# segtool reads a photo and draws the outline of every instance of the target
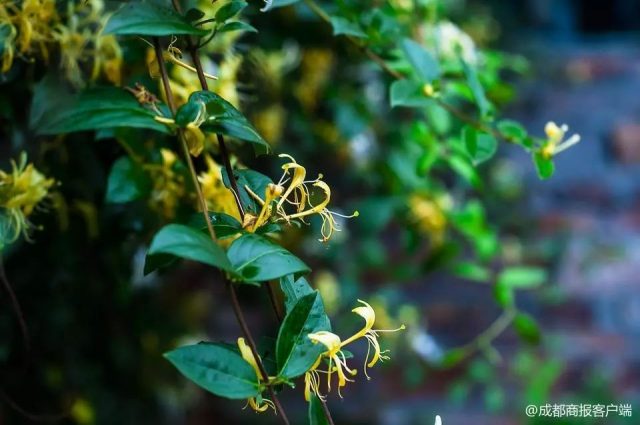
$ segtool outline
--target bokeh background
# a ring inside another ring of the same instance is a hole
[[[475,195],[485,203],[487,220],[499,233],[501,263],[536,265],[548,269],[548,279],[540,289],[518,293],[518,306],[537,319],[542,333],[538,344],[524,343],[510,327],[494,341],[495,352],[479,352],[453,367],[444,363],[448,349],[465,345],[486,329],[500,315],[490,285],[456,277],[446,265],[447,249],[424,251],[396,214],[406,200],[388,195],[415,177],[402,175],[403,156],[384,147],[387,142],[401,144],[402,135],[385,133],[385,121],[401,114],[380,108],[386,89],[376,68],[302,7],[285,8],[271,14],[251,16],[261,34],[235,46],[236,52],[252,58],[230,72],[229,83],[260,130],[281,151],[290,152],[313,173],[322,172],[333,189],[335,205],[361,212],[329,246],[318,244],[310,232],[294,231],[287,241],[315,269],[309,280],[323,293],[329,314],[347,330],[358,325],[349,313],[356,296],[368,298],[381,312],[378,320],[390,326],[407,322],[408,331],[388,340],[393,360],[344,391],[345,400],[328,398],[336,424],[430,425],[439,413],[447,424],[635,424],[640,411],[633,410],[633,418],[611,418],[604,422],[581,419],[528,419],[523,411],[527,404],[562,403],[629,404],[640,410],[640,107],[640,4],[633,0],[528,0],[519,2],[452,0],[444,8],[449,18],[472,35],[478,45],[511,52],[519,70],[496,95],[506,107],[504,115],[518,120],[534,132],[550,120],[567,124],[583,137],[580,144],[557,158],[554,178],[540,182],[528,156],[515,146],[500,146],[497,158],[478,169],[487,185]],[[202,340],[234,340],[239,333],[217,272],[192,263],[143,277],[144,248],[152,234],[144,205],[108,205],[103,203],[108,169],[122,153],[118,144],[78,137],[61,140],[18,141],[7,123],[10,100],[25,93],[6,84],[3,90],[3,166],[16,148],[30,145],[33,159],[47,160],[49,174],[60,180],[68,211],[38,216],[45,229],[34,234],[35,243],[21,243],[4,254],[6,272],[22,305],[34,348],[26,364],[20,350],[20,335],[5,292],[0,299],[1,425],[36,423],[16,411],[14,403],[31,412],[54,414],[69,405],[72,412],[59,423],[203,425],[207,424],[276,423],[273,418],[242,409],[244,402],[229,402],[203,392],[180,376],[160,354],[184,343]],[[252,290],[241,290],[242,303],[260,306],[249,314],[250,327],[262,335],[278,328],[266,298]],[[305,412],[300,393],[282,399],[297,423],[302,423]],[[437,239],[443,228],[435,221],[421,228],[424,238]],[[275,177],[278,164],[253,164]],[[26,111],[12,113],[11,119],[26,120]],[[451,183],[452,194],[469,190]]]

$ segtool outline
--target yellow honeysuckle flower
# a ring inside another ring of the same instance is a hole
[[[329,331],[318,331],[320,332],[308,334],[308,338],[314,343],[322,343],[327,349],[317,361],[315,365],[312,369],[316,371],[320,361],[320,358],[325,357],[329,359],[327,386],[329,391],[331,388],[331,377],[333,372],[336,372],[338,377],[338,393],[341,398],[340,388],[344,387],[347,382],[353,382],[353,380],[348,378],[346,374],[347,373],[354,377],[358,371],[349,368],[346,362],[346,358],[341,349],[346,344],[342,343],[339,336]],[[304,386],[306,391],[307,385]],[[308,379],[305,376],[305,381]]]
[[[256,360],[250,347],[245,342],[244,338],[241,337],[237,339],[237,344],[240,351],[241,356],[252,366],[259,380],[261,380],[261,373]],[[275,405],[270,400],[266,399],[257,400],[253,397],[248,399],[248,405],[255,411],[261,413],[267,411],[270,407],[276,412]]]
[[[371,305],[361,299],[357,301],[364,305],[355,308],[351,311],[365,319],[365,325],[362,330],[352,336],[343,342],[344,346],[362,337],[366,338],[368,342],[368,350],[364,368],[365,375],[369,378],[367,372],[367,368],[373,367],[378,361],[388,360],[390,358],[386,354],[389,350],[381,351],[379,343],[377,339],[379,337],[379,333],[391,332],[395,332],[406,329],[403,324],[399,328],[390,330],[380,329],[373,329],[376,318],[375,312]],[[369,359],[373,347],[373,354],[370,361]]]
[[[365,319],[365,326],[358,332],[344,341],[337,335],[328,331],[322,331],[308,334],[308,338],[314,343],[320,343],[328,349],[320,355],[312,367],[305,374],[305,399],[309,402],[311,394],[315,394],[322,399],[324,399],[319,390],[319,373],[327,373],[327,389],[331,390],[331,376],[334,371],[338,376],[338,393],[341,398],[340,389],[348,382],[354,382],[346,375],[355,376],[357,371],[348,367],[344,353],[342,349],[349,344],[361,338],[367,339],[369,345],[364,367],[364,372],[368,380],[367,368],[373,367],[377,362],[389,359],[386,354],[389,350],[381,351],[378,339],[380,332],[395,332],[405,329],[404,325],[397,329],[391,330],[373,329],[376,318],[374,309],[366,302],[358,300],[362,305],[351,310]],[[329,367],[327,371],[319,370],[320,361],[324,358],[329,359]],[[370,354],[373,347],[373,355]]]
[[[13,243],[22,233],[28,241],[32,226],[28,219],[34,210],[48,195],[48,191],[55,183],[54,179],[47,178],[31,164],[27,164],[26,154],[22,152],[18,165],[13,159],[11,162],[12,170],[10,174],[0,170],[0,218],[4,217],[0,222],[0,249],[4,243]]]
[[[559,126],[554,122],[549,121],[545,126],[545,132],[548,138],[541,150],[542,155],[547,159],[551,158],[555,155],[578,143],[581,139],[579,135],[575,134],[565,140],[564,139],[569,127],[565,124]]]
[[[244,187],[248,192],[262,207],[258,217],[251,216],[245,220],[244,226],[248,231],[252,232],[267,222],[274,212],[272,202],[278,200],[275,210],[277,216],[276,220],[281,220],[287,222],[298,219],[304,223],[304,218],[315,214],[319,215],[323,221],[321,232],[323,237],[320,241],[325,242],[329,240],[334,231],[341,231],[334,216],[349,218],[359,216],[357,211],[348,216],[331,211],[327,207],[331,198],[331,189],[322,179],[321,173],[315,180],[305,180],[306,174],[306,169],[295,161],[293,157],[287,154],[282,154],[278,156],[290,160],[282,166],[284,172],[277,184],[270,184],[267,188],[264,201],[248,187]],[[324,198],[320,203],[313,205],[310,200],[310,191],[308,185],[319,188],[324,194]],[[292,213],[287,213],[286,206],[294,206],[297,210]],[[285,190],[284,184],[289,183]]]
[[[174,218],[180,199],[184,197],[186,192],[183,176],[174,170],[174,166],[177,161],[177,156],[171,150],[162,148],[160,152],[162,160],[162,164],[156,164],[144,166],[149,171],[153,181],[153,188],[149,200],[150,206],[154,209],[160,211],[165,218]]]

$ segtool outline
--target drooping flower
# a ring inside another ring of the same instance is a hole
[[[244,360],[248,362],[253,368],[258,379],[261,380],[261,373],[256,360],[250,347],[245,342],[244,338],[240,337],[237,341],[237,343],[240,353]],[[272,401],[263,398],[259,399],[252,397],[248,398],[248,404],[255,412],[261,413],[267,411],[270,407],[276,412],[275,406]]]
[[[351,311],[365,319],[365,325],[360,331],[343,341],[334,333],[327,331],[322,331],[308,334],[308,338],[314,343],[321,343],[326,349],[318,358],[314,364],[305,375],[305,398],[308,402],[312,393],[324,400],[324,396],[320,392],[320,378],[319,373],[327,373],[327,388],[330,392],[332,373],[336,373],[338,377],[338,395],[342,397],[340,390],[348,382],[354,382],[349,377],[356,376],[357,370],[349,368],[343,348],[355,341],[362,338],[366,339],[368,343],[368,349],[363,369],[365,376],[369,379],[367,369],[372,367],[377,363],[389,359],[388,350],[381,350],[378,339],[380,333],[395,332],[405,329],[404,325],[394,330],[374,329],[376,317],[374,309],[366,302],[358,300],[362,305],[355,308]],[[319,369],[322,359],[327,359],[329,363],[328,370]]]
[[[559,126],[554,122],[550,121],[545,126],[545,132],[547,136],[547,142],[542,146],[541,152],[545,159],[549,159],[561,152],[580,142],[581,139],[579,135],[575,134],[565,140],[564,140],[569,128],[566,124]]]
[[[299,220],[304,223],[307,216],[318,215],[322,218],[321,237],[320,241],[327,242],[335,231],[341,231],[335,217],[349,218],[359,216],[357,211],[350,215],[344,215],[331,211],[327,207],[331,198],[331,189],[322,179],[322,174],[313,180],[306,180],[306,170],[302,165],[297,163],[293,157],[287,154],[281,154],[280,157],[290,160],[282,166],[283,174],[277,183],[268,185],[263,199],[248,188],[244,187],[248,192],[262,207],[258,217],[250,216],[245,218],[244,228],[252,232],[264,224],[275,214],[275,220],[289,223],[293,220]],[[324,196],[322,200],[316,204],[312,203],[309,186],[320,188]],[[286,211],[292,207],[296,209],[293,213]],[[275,208],[272,203],[276,201]]]
[[[4,244],[14,242],[22,234],[28,241],[30,232],[33,227],[28,218],[44,199],[48,196],[49,190],[55,183],[53,179],[47,178],[31,164],[27,164],[26,154],[22,152],[19,162],[11,161],[12,170],[9,174],[0,169],[0,249]]]

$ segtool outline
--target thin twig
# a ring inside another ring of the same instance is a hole
[[[32,413],[27,411],[18,404],[11,398],[0,388],[0,399],[16,412],[25,418],[32,422],[47,423],[51,423],[60,421],[70,416],[70,411],[71,407],[66,408],[64,412],[55,414],[38,414]]]
[[[488,346],[508,328],[518,311],[513,307],[507,307],[501,314],[490,326],[468,343],[455,349],[463,352],[463,357],[469,357],[476,351],[486,346]]]
[[[5,289],[9,296],[15,316],[18,321],[22,337],[25,354],[26,358],[29,358],[31,350],[30,337],[23,313],[19,302],[6,275],[2,256],[0,254],[0,279]]]
[[[275,288],[275,283],[272,281],[267,281],[265,285],[273,310],[278,322],[282,322],[284,317],[282,311],[281,306],[278,302],[278,299],[276,295]]]

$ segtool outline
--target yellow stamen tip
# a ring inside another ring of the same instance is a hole
[[[357,217],[361,214],[358,213],[360,212],[356,210],[352,215],[353,217]]]

